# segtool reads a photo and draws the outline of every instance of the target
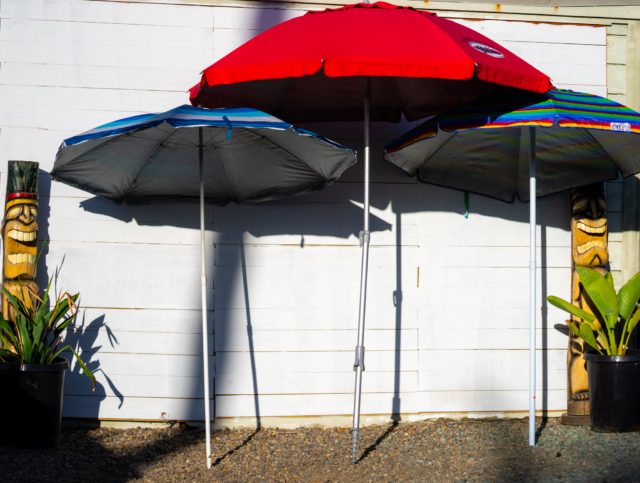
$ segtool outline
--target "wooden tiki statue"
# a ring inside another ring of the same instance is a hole
[[[10,293],[29,302],[32,297],[23,297],[20,292],[30,289],[38,294],[39,290],[35,281],[36,273],[37,236],[38,232],[37,218],[38,200],[38,183],[39,163],[26,161],[8,161],[8,167],[5,216],[2,225],[3,253],[3,277],[2,284]],[[3,316],[7,319],[12,319],[11,310],[3,290]]]
[[[607,238],[607,229],[606,206],[604,186],[601,182],[571,191],[572,215],[571,227],[572,245],[572,275],[571,298],[572,303],[590,313],[594,313],[591,301],[583,289],[576,271],[576,266],[583,266],[591,268],[604,275],[608,272],[609,263],[609,256]],[[586,416],[590,414],[590,410],[588,398],[588,381],[583,354],[592,348],[569,331],[568,364],[568,416]],[[572,321],[579,325],[581,319],[572,316]]]

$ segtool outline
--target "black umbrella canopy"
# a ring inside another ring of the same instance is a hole
[[[132,204],[163,202],[199,202],[200,191],[199,153],[202,146],[205,202],[221,206],[233,201],[237,203],[258,202],[319,191],[334,182],[344,170],[356,163],[356,152],[308,131],[299,129],[261,112],[248,109],[231,109],[209,110],[183,106],[166,113],[137,116],[113,122],[66,140],[59,151],[51,175],[53,179],[117,202]]]

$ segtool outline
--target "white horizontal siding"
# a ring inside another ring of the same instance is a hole
[[[40,265],[39,284],[55,274],[55,287],[81,292],[82,313],[65,340],[80,352],[99,380],[95,394],[74,361],[67,378],[64,416],[89,418],[202,420],[203,414],[198,211],[195,205],[122,206],[94,198],[47,178],[62,139],[117,118],[148,112],[159,112],[188,102],[186,90],[199,81],[201,70],[245,41],[276,24],[304,13],[304,9],[275,6],[207,6],[68,0],[4,0],[0,13],[0,172],[4,175],[8,159],[40,161],[40,241],[49,240]],[[421,184],[381,160],[381,147],[417,123],[372,123],[372,231],[362,412],[368,414],[470,411],[521,411],[527,409],[528,337],[528,205],[518,202],[511,205],[471,194],[468,220],[461,192]],[[362,225],[362,165],[361,161],[325,192],[259,205],[207,207],[206,222],[211,372],[217,417],[346,415],[351,412],[360,255],[358,235]],[[519,22],[455,20],[495,40],[549,74],[558,86],[606,95],[606,28]],[[559,331],[565,317],[543,301],[546,295],[568,296],[570,281],[569,197],[562,194],[539,200],[538,255],[538,398],[548,410],[565,408],[566,333]],[[362,123],[310,123],[303,126],[362,152]],[[615,192],[608,192],[609,208],[615,208]]]

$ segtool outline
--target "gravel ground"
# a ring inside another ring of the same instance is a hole
[[[359,462],[353,467],[350,457],[350,436],[347,429],[302,428],[294,430],[267,429],[255,430],[223,430],[212,433],[214,467],[208,472],[204,464],[205,444],[204,431],[180,425],[165,429],[64,429],[62,444],[55,449],[39,450],[0,448],[0,481],[35,482],[201,482],[375,482],[404,481],[501,482],[505,481],[620,482],[640,481],[640,433],[604,434],[590,432],[590,428],[562,426],[556,418],[538,422],[539,441],[534,449],[527,447],[527,420],[487,421],[468,420],[458,421],[442,420],[367,427],[361,436],[361,454]]]

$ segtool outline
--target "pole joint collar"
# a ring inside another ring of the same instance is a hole
[[[356,346],[355,360],[353,368],[355,372],[359,366],[360,367],[363,372],[365,369],[364,363],[364,359],[365,347],[363,346]]]
[[[370,231],[366,230],[364,230],[359,232],[359,246],[362,247],[365,242],[368,243],[370,242]]]
[[[207,282],[207,276],[205,275],[201,275],[201,285],[202,285],[206,286]]]

